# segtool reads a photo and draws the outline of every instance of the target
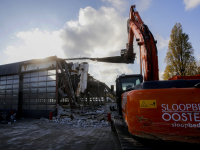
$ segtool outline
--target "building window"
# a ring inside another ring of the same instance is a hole
[[[24,73],[23,76],[23,99],[22,108],[23,110],[27,109],[34,110],[54,110],[56,105],[55,97],[56,89],[56,70],[47,70],[49,71],[44,71],[29,73]]]
[[[19,75],[10,75],[8,76],[4,76],[0,77],[0,109],[17,109],[18,107],[18,100],[19,84]]]

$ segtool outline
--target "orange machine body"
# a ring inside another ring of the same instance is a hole
[[[152,34],[148,28],[144,23],[135,8],[135,6],[131,6],[130,11],[130,16],[128,22],[128,37],[127,50],[124,56],[128,60],[134,56],[133,49],[133,41],[135,36],[136,41],[140,48],[140,58],[141,76],[143,66],[144,82],[137,83],[135,78],[129,79],[131,76],[120,75],[116,80],[116,90],[118,110],[120,115],[123,115],[124,119],[127,124],[129,132],[134,135],[137,136],[150,139],[159,139],[173,141],[177,141],[195,143],[200,143],[200,76],[183,76],[185,77],[177,76],[172,78],[167,81],[159,81],[159,76],[158,61],[156,43]],[[129,83],[131,83],[131,88],[129,87]]]
[[[128,129],[131,134],[141,137],[151,139],[160,139],[164,140],[185,142],[194,143],[200,143],[200,88],[170,88],[168,89],[155,89],[133,90],[122,94],[122,113],[125,120],[128,126]]]
[[[167,80],[175,80],[186,79],[184,80],[193,79],[200,79],[200,74],[196,74],[198,75],[190,76],[182,76],[178,75],[173,77]]]

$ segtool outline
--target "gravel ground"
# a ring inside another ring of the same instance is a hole
[[[29,150],[34,149],[40,149],[42,150],[47,149],[51,150],[52,149],[56,149],[63,150],[61,149],[78,150],[78,149],[85,150],[121,150],[120,146],[119,141],[115,132],[111,131],[110,125],[103,127],[76,127],[65,124],[53,122],[47,122],[40,119],[29,119],[25,119],[17,120],[17,122],[10,124],[0,124],[0,150],[8,150],[13,149],[18,150],[25,149]]]

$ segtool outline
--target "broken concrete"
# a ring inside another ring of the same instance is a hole
[[[114,103],[106,105],[105,105],[98,107],[84,107],[80,109],[63,109],[63,107],[62,106],[58,106],[58,115],[51,120],[45,118],[41,118],[40,120],[45,122],[56,123],[65,124],[69,126],[78,127],[105,127],[109,126],[109,123],[107,118],[107,114],[110,113],[110,106],[117,105]]]

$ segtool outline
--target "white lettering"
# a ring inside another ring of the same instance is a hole
[[[183,127],[182,123],[178,125],[179,120],[180,121],[184,121],[185,122],[184,125],[185,128],[190,127],[200,127],[200,109],[200,103],[196,103],[186,104],[180,103],[182,104],[172,104],[168,106],[168,104],[161,104],[162,118],[165,121],[172,121],[176,122],[172,124],[172,127],[178,127],[176,126]],[[195,123],[193,122],[199,123],[199,124],[192,124],[190,123]]]
[[[172,108],[173,111],[177,111],[178,109],[178,105],[177,104],[173,104],[172,107]],[[176,106],[176,109],[173,107]]]
[[[191,118],[192,113],[186,113],[189,115],[190,119],[191,122],[192,120],[192,116]]]
[[[200,120],[199,120],[196,118],[200,118],[199,115],[199,113],[194,113],[194,120],[196,121],[200,121]],[[197,117],[197,115],[198,115],[198,116]]]
[[[180,104],[179,107],[180,110],[183,111],[185,110],[185,105],[184,104]],[[184,107],[181,107],[182,106]]]
[[[196,104],[192,104],[192,110],[198,110],[197,105]]]
[[[178,113],[174,113],[173,115],[172,113],[172,119],[175,121],[180,121],[181,118],[179,114]],[[173,117],[176,115],[178,116],[178,120],[177,118],[176,120],[177,117]]]
[[[185,124],[185,128],[188,127],[188,124]]]
[[[162,116],[163,120],[167,121],[171,120],[171,115],[168,113],[164,113]],[[168,115],[168,119],[165,118],[165,115]]]
[[[200,103],[196,104],[172,104],[172,111],[200,111]],[[169,108],[168,104],[161,104],[162,110],[162,111],[166,111],[171,110],[167,108]]]
[[[172,127],[177,127],[188,128],[186,127],[195,128],[199,128],[200,127],[200,123],[196,124],[187,123],[187,124],[178,123],[174,122],[176,123],[172,123]]]
[[[163,105],[162,103],[161,107],[165,108],[163,109],[162,110],[162,111],[166,111],[167,110],[164,103]]]
[[[191,108],[191,104],[186,104],[187,111],[189,108]]]
[[[182,121],[187,121],[187,117],[186,116],[185,117],[186,113],[182,113],[182,118],[183,116]],[[183,120],[183,118],[184,118],[184,119]]]

